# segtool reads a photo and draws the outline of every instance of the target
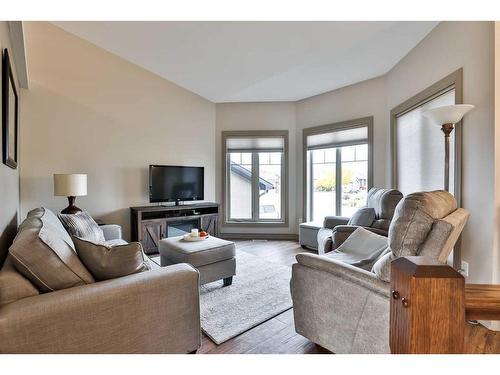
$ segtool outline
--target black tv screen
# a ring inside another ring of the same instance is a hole
[[[150,203],[159,202],[199,200],[204,200],[204,167],[167,166],[155,165],[150,165],[149,170]]]

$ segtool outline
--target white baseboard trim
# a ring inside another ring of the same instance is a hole
[[[219,236],[224,239],[232,239],[251,240],[255,239],[256,240],[289,240],[298,241],[298,234],[285,234],[251,233],[220,233]]]

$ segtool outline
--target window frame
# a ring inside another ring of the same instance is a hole
[[[444,78],[430,86],[420,92],[394,108],[390,112],[390,120],[391,124],[390,128],[391,176],[391,187],[397,189],[398,184],[397,173],[398,162],[397,155],[397,118],[453,89],[455,90],[455,104],[463,104],[463,84],[462,80],[463,70],[464,69],[460,68]],[[462,168],[462,120],[455,125],[455,145],[454,156],[455,160],[454,165],[454,194],[459,206],[461,206],[462,196],[461,176]]]
[[[455,90],[455,104],[463,104],[463,68],[459,68],[447,76],[431,85],[392,109],[390,112],[390,139],[391,187],[397,190],[397,119],[402,115],[432,100],[446,92],[453,89]],[[455,124],[455,134],[454,167],[454,195],[460,208],[462,205],[462,160],[463,130],[462,121]],[[457,269],[461,268],[461,236],[460,236],[453,250],[453,267]]]
[[[254,131],[222,131],[222,145],[221,149],[222,163],[222,221],[223,225],[229,227],[233,226],[238,227],[251,226],[274,227],[285,227],[289,226],[288,187],[289,143],[289,130],[256,130]],[[259,151],[252,151],[252,219],[232,219],[230,216],[230,171],[228,167],[230,154],[227,151],[227,139],[232,138],[275,138],[277,137],[283,138],[284,146],[281,161],[281,219],[259,219],[259,192],[258,188],[259,176],[259,160],[258,155]]]
[[[340,157],[340,147],[368,144],[368,168],[367,189],[373,188],[373,171],[374,165],[373,154],[373,116],[366,117],[323,125],[314,127],[304,128],[302,133],[303,149],[303,211],[306,221],[312,220],[312,214],[313,206],[310,201],[309,197],[312,197],[312,180],[309,171],[312,171],[312,158],[308,159],[308,155],[307,138],[312,135],[321,134],[361,127],[367,127],[367,143],[358,141],[354,142],[347,142],[339,143],[336,152],[336,186],[341,186],[341,173],[338,173],[341,168]],[[335,216],[339,216],[337,213],[341,212],[341,194],[336,194]]]

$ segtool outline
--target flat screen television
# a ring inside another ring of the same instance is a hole
[[[161,202],[170,202],[174,201],[177,203],[181,201],[200,200],[204,200],[204,167],[169,166],[157,165],[149,165],[149,183],[150,203]]]

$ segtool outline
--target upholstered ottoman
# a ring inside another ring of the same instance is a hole
[[[235,243],[214,237],[210,237],[202,241],[190,242],[183,240],[183,236],[175,237],[165,238],[160,241],[159,248],[161,266],[165,266],[180,263],[188,263],[197,268],[200,273],[200,283],[204,284],[223,279],[223,285],[227,286],[232,284],[232,278],[236,273],[235,250]]]
[[[310,248],[308,249],[318,250],[318,238],[317,240],[319,230],[323,227],[322,223],[312,222],[307,222],[299,224],[299,241],[300,245],[304,248]]]

